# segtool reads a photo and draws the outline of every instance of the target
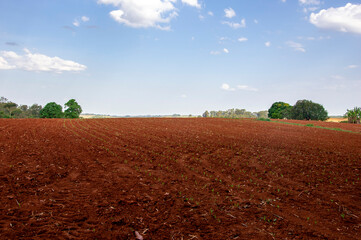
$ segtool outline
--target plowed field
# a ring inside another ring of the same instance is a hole
[[[249,120],[201,119],[104,119],[88,120],[0,119],[0,239],[136,239],[135,232],[139,233],[138,239],[150,240],[175,239],[338,239],[361,239],[361,141],[360,126],[345,124],[347,132],[278,123]]]

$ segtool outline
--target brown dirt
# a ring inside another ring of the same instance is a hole
[[[135,239],[135,230],[146,239],[360,239],[361,225],[361,185],[360,179],[361,163],[361,134],[250,120],[204,119],[120,119],[64,120],[22,119],[16,120],[0,119],[0,239]]]

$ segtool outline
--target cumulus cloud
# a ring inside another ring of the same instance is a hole
[[[225,48],[223,49],[224,53],[227,53],[228,55],[229,51],[227,48]]]
[[[170,30],[169,24],[172,19],[178,15],[177,10],[174,5],[176,0],[115,0],[98,0],[98,4],[103,4],[112,5],[119,9],[118,10],[114,10],[109,13],[111,17],[116,21],[129,27],[138,28],[147,28],[152,27],[157,28],[163,30]]]
[[[195,7],[200,9],[201,7],[201,6],[198,2],[198,0],[182,0],[182,3],[186,4],[190,6]]]
[[[15,67],[16,66],[11,66],[4,58],[0,56],[0,70],[5,70],[14,69]]]
[[[352,33],[361,34],[361,4],[355,4],[348,3],[344,7],[324,9],[317,13],[312,13],[310,16],[310,22],[319,28],[328,29],[343,32],[348,32]]]
[[[299,0],[299,3],[302,5],[319,5],[321,4],[320,0]]]
[[[267,41],[266,43],[265,41],[265,46],[268,47],[269,47],[271,46],[271,42]]]
[[[86,16],[82,16],[81,19],[83,22],[87,22],[91,19],[90,18]]]
[[[42,71],[47,72],[54,72],[61,73],[67,71],[82,71],[86,69],[86,66],[69,60],[64,60],[58,57],[50,57],[42,54],[36,53],[31,53],[28,49],[24,49],[25,55],[19,55],[12,51],[2,51],[0,54],[0,69],[23,69],[21,70],[40,72]]]
[[[223,83],[221,87],[222,90],[231,91],[235,91],[235,88],[231,88],[229,84],[225,83]]]
[[[230,27],[235,29],[242,28],[246,27],[246,21],[247,20],[243,19],[242,18],[241,23],[232,22],[226,21],[222,21],[222,25],[223,24],[230,26]]]
[[[213,55],[219,55],[221,53],[218,51],[211,51],[210,54]]]
[[[242,38],[238,38],[239,43],[240,42],[244,42],[248,41],[248,39],[244,37],[240,37]]]
[[[91,19],[90,18],[86,16],[81,16],[83,17],[74,19],[73,24],[74,26],[79,27],[82,21],[83,22],[87,22]]]
[[[236,16],[236,15],[235,11],[231,8],[226,9],[224,10],[225,14],[225,17],[230,18],[232,18]]]
[[[254,92],[258,91],[258,89],[245,85],[237,85],[237,89],[239,90],[250,91],[256,91]]]
[[[354,69],[360,67],[357,65],[350,65],[345,68],[351,69]]]
[[[237,91],[235,90],[244,91],[251,91],[255,92],[259,90],[258,89],[251,87],[247,85],[237,85],[236,88],[231,87],[229,84],[225,83],[224,82],[221,86],[221,89],[227,91]]]
[[[286,41],[286,45],[295,50],[296,51],[302,52],[306,52],[306,51],[301,43],[294,42],[292,41],[288,41],[287,43]]]
[[[214,16],[214,13],[211,11],[209,11],[208,14],[210,16]]]

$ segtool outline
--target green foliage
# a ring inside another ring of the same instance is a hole
[[[300,100],[296,102],[291,111],[292,119],[303,120],[319,120],[323,121],[328,119],[328,114],[327,112],[321,104],[315,103],[309,100]]]
[[[40,116],[40,110],[42,109],[42,105],[34,104],[30,107],[26,105],[22,105],[18,106],[19,105],[15,103],[10,101],[4,97],[0,97],[0,118],[39,118]]]
[[[42,110],[42,106],[37,104],[34,104],[28,108],[29,116],[31,118],[40,118],[40,111]]]
[[[205,111],[202,116],[203,117],[209,117],[209,112],[207,111]]]
[[[65,117],[68,118],[79,118],[80,114],[81,114],[82,110],[81,106],[77,103],[75,99],[71,99],[66,103],[65,104],[65,108],[67,108],[64,112]]]
[[[350,123],[353,123],[360,124],[361,116],[361,108],[359,107],[354,107],[354,109],[350,110],[347,109],[346,115],[344,116],[348,118],[348,122]]]
[[[257,113],[253,113],[245,110],[246,109],[229,109],[225,111],[218,110],[220,111],[210,111],[209,113],[209,117],[216,118],[255,118],[257,117]]]
[[[255,113],[257,114],[257,118],[262,119],[263,118],[264,119],[268,119],[268,111],[266,110],[267,111],[262,111]]]
[[[63,116],[62,107],[54,102],[49,102],[51,103],[46,104],[44,108],[40,110],[40,117],[43,118],[62,118]]]
[[[290,118],[290,112],[292,108],[288,103],[280,102],[274,102],[271,107],[268,111],[268,117],[274,119],[279,119]]]

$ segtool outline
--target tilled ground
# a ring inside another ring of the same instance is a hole
[[[361,140],[360,127],[348,124],[337,124],[354,133],[252,120],[203,119],[106,119],[88,120],[0,119],[0,239],[135,239],[135,230],[145,239],[361,239],[361,233],[361,172]],[[322,123],[326,127],[334,128],[332,124]],[[297,121],[305,125],[310,122]]]

